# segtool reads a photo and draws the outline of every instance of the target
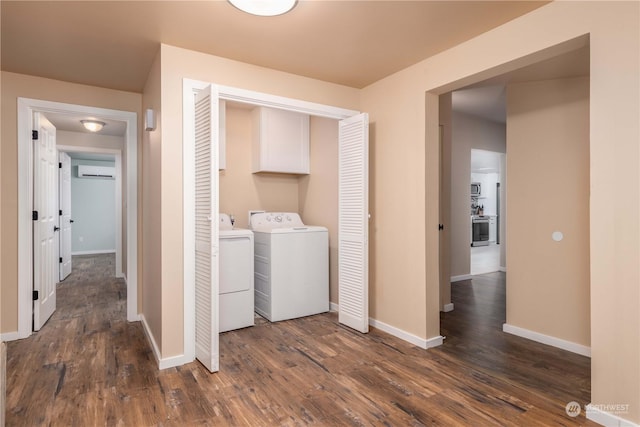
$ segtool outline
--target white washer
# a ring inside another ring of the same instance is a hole
[[[297,213],[264,212],[251,215],[250,226],[254,233],[255,249],[255,311],[272,322],[312,315],[329,311],[329,260],[328,231],[325,227],[315,226],[305,226]]]
[[[254,325],[254,236],[251,230],[243,229],[234,229],[227,214],[220,213],[219,238],[219,331],[223,332],[248,327]]]

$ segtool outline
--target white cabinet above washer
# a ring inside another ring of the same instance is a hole
[[[253,155],[252,172],[269,172],[299,174],[309,174],[309,115],[283,110],[264,107],[259,107],[254,109],[252,113],[253,123]]]

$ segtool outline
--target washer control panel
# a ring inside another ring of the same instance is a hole
[[[266,229],[303,227],[304,225],[298,213],[286,212],[264,212],[262,213],[256,213],[251,216],[251,221],[250,225],[252,229]]]

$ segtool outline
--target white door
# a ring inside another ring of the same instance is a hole
[[[339,322],[356,330],[364,333],[368,332],[368,204],[368,114],[362,113],[339,122],[339,231],[338,240]]]
[[[71,229],[71,158],[67,153],[61,152],[59,154],[59,212],[60,230],[59,243],[60,259],[59,280],[62,281],[70,274],[72,269],[71,246],[71,238],[72,234]]]
[[[219,138],[218,115],[219,102],[217,90],[211,85],[196,95],[195,106],[195,263],[196,330],[195,335],[196,358],[213,373],[219,370],[219,271],[218,220],[219,216],[218,199],[218,146]]]
[[[34,113],[34,130],[37,130],[37,138],[33,140],[34,155],[33,176],[33,208],[34,212],[33,231],[33,287],[34,293],[33,320],[34,330],[39,331],[56,309],[56,287],[58,275],[58,245],[57,234],[58,230],[57,189],[58,166],[56,146],[56,129],[41,113]]]

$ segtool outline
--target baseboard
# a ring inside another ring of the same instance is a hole
[[[506,273],[507,271],[506,267],[500,266],[499,269],[500,272],[502,272]]]
[[[369,318],[369,325],[381,330],[391,335],[424,349],[438,346],[442,344],[445,337],[439,336],[428,339],[424,339],[375,319],[373,318]],[[330,301],[330,311],[336,312],[339,311],[339,305]]]
[[[111,250],[110,249],[108,250],[100,250],[84,251],[80,251],[72,252],[71,254],[72,256],[79,255],[88,255],[105,254],[116,253],[115,249]]]
[[[589,404],[585,406],[586,418],[592,421],[607,427],[640,427],[640,425],[622,418],[610,412],[603,410],[604,409],[609,409],[613,411],[620,411],[620,413],[628,413],[629,405],[625,404],[619,405],[603,405]]]
[[[590,347],[543,334],[515,326],[505,323],[503,326],[503,331],[505,332],[541,343],[565,350],[588,357],[591,357],[591,351]]]
[[[441,345],[443,342],[443,337],[439,336],[428,339],[424,339],[375,319],[371,318],[369,320],[369,325],[370,325],[387,333],[421,348],[426,349]]]
[[[450,312],[454,310],[454,304],[452,303],[448,303],[443,306],[443,312]]]
[[[164,358],[161,357],[160,351],[154,339],[147,322],[143,314],[140,314],[140,321],[142,321],[143,329],[152,349],[153,354],[156,361],[158,365],[159,370],[162,370],[183,365],[189,363],[193,361],[193,359],[188,358],[184,355],[181,355]]]
[[[12,341],[14,341],[22,338],[19,333],[18,331],[16,331],[12,332],[4,333],[0,334],[0,339],[5,342]]]
[[[469,274],[465,275],[452,276],[450,277],[450,281],[451,283],[461,281],[467,280],[471,280],[473,276]]]

